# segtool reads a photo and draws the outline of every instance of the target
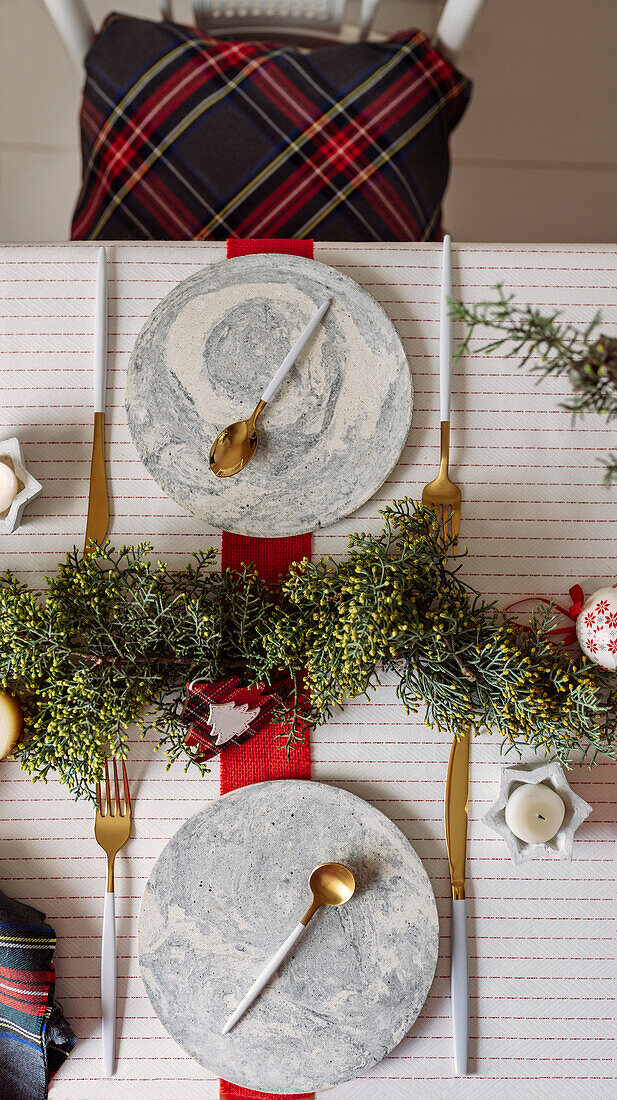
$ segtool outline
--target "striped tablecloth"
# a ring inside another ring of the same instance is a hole
[[[443,835],[443,790],[449,743],[418,720],[408,720],[387,684],[371,700],[350,704],[313,737],[313,778],[340,785],[366,798],[399,824],[424,861],[435,891],[441,919],[440,959],[430,997],[409,1037],[370,1073],[327,1094],[334,1100],[429,1100],[446,1097],[604,1098],[614,1095],[617,765],[573,768],[572,787],[595,808],[577,836],[573,863],[537,859],[515,869],[503,842],[480,823],[498,788],[498,744],[485,736],[472,744],[469,871],[472,1078],[454,1082],[449,1011],[449,878]],[[135,739],[130,765],[136,812],[135,835],[117,861],[120,1043],[116,1077],[101,1078],[98,978],[105,862],[93,839],[91,810],[73,803],[55,782],[33,787],[15,764],[0,763],[0,885],[10,894],[45,910],[58,935],[57,994],[80,1041],[53,1085],[51,1095],[59,1100],[216,1100],[219,1081],[183,1053],[157,1022],[140,980],[136,954],[136,923],[142,889],[157,854],[183,821],[218,793],[218,768],[206,780],[152,757],[152,745]],[[537,384],[505,357],[470,354],[457,368],[453,383],[453,469],[464,495],[461,540],[470,548],[464,571],[471,582],[502,605],[531,592],[563,600],[575,580],[588,592],[615,579],[616,499],[604,490],[596,453],[614,446],[614,431],[593,415],[574,426],[558,405],[568,388],[557,379]],[[83,544],[91,440],[93,316],[97,245],[1,246],[0,303],[1,438],[19,435],[29,469],[45,486],[16,534],[0,536],[0,565],[37,584],[73,544]],[[123,388],[132,342],[152,308],[179,280],[224,257],[224,244],[110,245],[109,280],[108,468],[113,500],[112,537],[120,543],[148,539],[172,566],[200,545],[220,545],[221,533],[180,512],[147,475],[128,436]],[[342,270],[373,293],[393,320],[407,348],[416,392],[412,429],[400,463],[379,492],[357,515],[314,536],[314,553],[344,556],[348,532],[379,527],[378,509],[395,496],[416,496],[436,468],[438,452],[438,341],[440,246],[315,244],[315,258]],[[617,249],[611,246],[470,246],[454,249],[454,290],[473,302],[500,281],[526,302],[562,310],[569,321],[585,323],[599,307],[612,331],[617,321]]]

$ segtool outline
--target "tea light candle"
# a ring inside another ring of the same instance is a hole
[[[9,755],[17,743],[23,727],[23,720],[21,708],[17,700],[12,696],[0,690],[0,760]]]
[[[523,783],[511,793],[505,808],[505,822],[513,834],[525,843],[542,844],[553,838],[561,827],[565,814],[565,806],[562,799],[553,788],[543,783]]]
[[[0,460],[0,513],[9,509],[19,491],[19,486],[16,475],[13,470],[7,463]]]

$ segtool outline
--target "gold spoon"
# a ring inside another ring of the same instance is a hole
[[[222,1030],[221,1035],[227,1034],[257,997],[293,947],[303,932],[305,927],[318,909],[323,905],[338,906],[345,903],[353,896],[355,889],[355,879],[351,871],[340,863],[326,863],[317,866],[310,875],[309,884],[313,897],[312,903],[299,923],[261,972],[247,993],[227,1020]]]
[[[211,448],[209,458],[210,469],[217,477],[229,477],[243,470],[253,457],[258,444],[258,436],[256,421],[268,402],[274,395],[330,306],[330,300],[325,300],[303,331],[270,382],[253,412],[248,419],[232,423],[218,434]]]

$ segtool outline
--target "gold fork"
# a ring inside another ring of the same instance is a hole
[[[458,537],[461,511],[461,490],[449,477],[450,405],[450,388],[452,353],[452,323],[450,315],[450,304],[452,295],[451,237],[446,235],[443,242],[442,261],[442,277],[440,303],[440,422],[441,457],[438,477],[424,487],[422,495],[422,504],[435,509],[442,531],[442,538],[447,544],[452,539],[452,553],[456,554],[456,541]]]
[[[445,827],[452,888],[451,963],[451,1004],[456,1074],[465,1076],[468,1071],[468,973],[465,904],[465,869],[467,836],[470,733],[453,738],[448,767],[445,797]],[[451,239],[447,234],[443,240],[440,309],[440,408],[441,458],[438,476],[423,489],[422,504],[435,509],[441,528],[441,538],[446,547],[450,545],[455,556],[461,510],[461,490],[449,477],[450,389],[452,354],[452,324],[450,314],[452,290]]]
[[[131,804],[129,787],[125,764],[122,760],[125,799],[121,799],[117,764],[115,758],[113,762],[114,782],[114,796],[112,800],[108,760],[105,764],[105,800],[102,796],[101,783],[97,783],[97,809],[95,817],[95,839],[107,855],[107,879],[104,908],[101,963],[101,1010],[103,1063],[106,1076],[113,1076],[115,1049],[116,1001],[116,953],[115,930],[114,863],[117,852],[129,838],[131,830]]]

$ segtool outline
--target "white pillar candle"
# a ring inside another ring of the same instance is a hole
[[[542,783],[523,783],[512,792],[505,807],[505,821],[512,833],[523,842],[540,844],[552,839],[557,833],[563,821],[565,813],[564,802],[552,787]]]
[[[19,485],[15,474],[12,468],[5,462],[0,460],[0,513],[9,509],[19,491]]]
[[[12,696],[0,690],[0,759],[6,757],[14,748],[19,738],[23,724],[23,720],[21,708],[17,700]]]

